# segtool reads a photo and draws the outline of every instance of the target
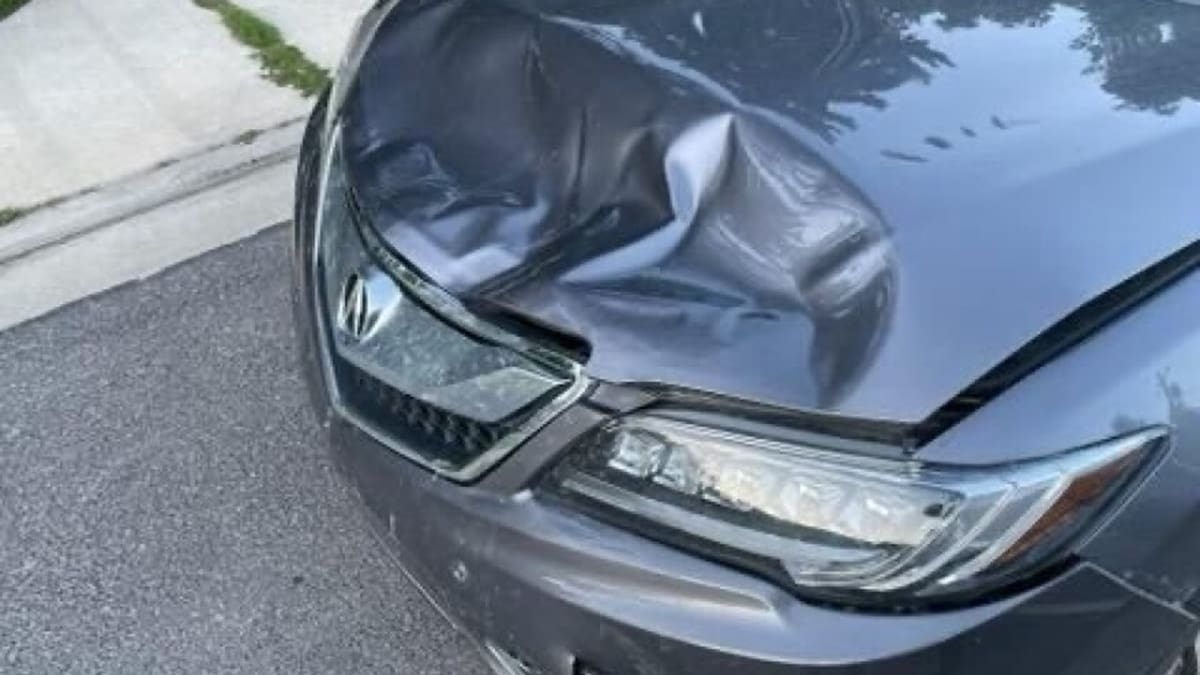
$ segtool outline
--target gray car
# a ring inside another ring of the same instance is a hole
[[[502,674],[1133,675],[1194,672],[1200,579],[1200,6],[1153,0],[387,0],[368,11],[309,126],[300,161],[294,239],[294,301],[305,370],[337,459],[411,578]]]

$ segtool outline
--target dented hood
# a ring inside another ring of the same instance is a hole
[[[664,383],[807,411],[899,422],[919,422],[1036,335],[1115,285],[1197,239],[1200,228],[1200,8],[1164,1],[789,0],[575,1],[417,0],[401,3],[378,32],[344,108],[348,165],[361,205],[388,244],[425,274],[482,312],[506,313],[587,342],[589,374],[607,381]]]

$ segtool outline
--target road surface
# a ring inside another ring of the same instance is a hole
[[[297,371],[287,302],[286,231],[277,229],[203,256],[142,282],[128,284],[0,333],[0,673],[378,673],[482,675],[487,671],[473,651],[411,587],[365,527],[364,517],[329,461]]]

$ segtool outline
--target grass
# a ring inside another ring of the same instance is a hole
[[[0,227],[7,225],[21,218],[29,213],[30,209],[20,208],[13,208],[0,208]]]
[[[236,137],[233,142],[238,145],[249,145],[254,143],[263,133],[261,130],[254,129],[243,132]]]
[[[2,20],[14,13],[28,2],[30,0],[0,0],[0,20]],[[1,226],[4,222],[0,222]]]
[[[31,206],[15,207],[0,207],[0,227],[7,225],[41,210],[55,207],[71,199],[89,194],[95,191],[95,186],[69,194],[47,199]]]
[[[315,96],[323,90],[329,79],[328,73],[310,60],[300,49],[286,42],[278,28],[255,14],[229,0],[193,0],[195,5],[216,13],[235,39],[253,50],[265,78],[279,85],[297,90],[306,97]],[[0,0],[0,3],[11,2],[22,0]]]

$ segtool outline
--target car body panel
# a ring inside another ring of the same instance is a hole
[[[946,675],[1162,675],[1200,629],[1200,406],[1200,272],[1183,273],[1073,337],[1072,342],[915,446],[832,436],[820,421],[837,418],[859,425],[917,425],[1034,338],[1172,254],[1196,249],[1200,234],[1195,165],[1200,153],[1200,9],[1166,1],[737,0],[431,0],[400,3],[378,30],[340,117],[357,204],[393,250],[486,321],[587,342],[593,389],[469,486],[443,480],[367,435],[333,405],[321,365],[321,308],[315,304],[313,240],[325,109],[319,104],[302,149],[298,182],[293,295],[303,368],[338,461],[406,570],[459,628],[551,675],[578,675],[581,662],[603,673]],[[655,406],[720,426],[847,451],[966,466],[987,466],[1043,457],[1144,427],[1167,426],[1172,436],[1132,487],[1056,565],[1013,586],[951,604],[884,613],[827,604],[694,546],[676,547],[589,514],[538,489],[539,481],[581,436],[621,414]]]
[[[754,673],[758,675],[850,674],[865,675],[1031,675],[1160,673],[1163,655],[1174,653],[1192,638],[1197,625],[1193,617],[1090,565],[1080,566],[1034,590],[968,608],[902,615],[851,612],[804,602],[766,581],[625,532],[529,494],[501,495],[475,488],[449,488],[351,426],[334,420],[332,431],[336,459],[355,485],[385,541],[434,603],[477,640],[497,645],[544,674],[569,675],[578,660],[605,674],[640,675]],[[1031,643],[1029,635],[1053,634],[1055,639]]]
[[[1168,454],[1130,501],[1085,548],[1085,553],[1145,589],[1174,602],[1182,602],[1200,590],[1200,490],[1200,311],[1200,273],[1194,273],[1163,290],[1153,299],[1036,372],[922,448],[919,455],[923,460],[964,465],[986,465],[1042,457],[1061,448],[1079,447],[1100,437],[1152,426],[1165,426],[1173,431]]]
[[[437,479],[338,416],[323,378],[311,262],[322,107],[318,107],[302,150],[298,185],[293,298],[303,371],[337,461],[369,510],[371,520],[411,577],[454,624],[475,639],[516,655],[545,675],[576,675],[582,662],[604,674],[735,673],[898,675],[982,675],[1019,672],[1031,675],[1163,675],[1179,650],[1191,642],[1200,623],[1175,598],[1192,577],[1180,574],[1166,594],[1153,577],[1184,559],[1196,492],[1183,490],[1196,457],[1194,430],[1170,403],[1176,390],[1192,392],[1200,373],[1184,369],[1154,396],[1133,387],[1128,398],[1095,386],[1095,396],[1113,407],[1082,401],[1066,408],[1068,432],[1086,433],[1085,425],[1118,410],[1144,416],[1145,423],[1173,423],[1179,432],[1171,457],[1098,535],[1076,563],[1054,578],[970,606],[904,614],[864,613],[810,602],[752,574],[701,558],[593,519],[530,491],[538,476],[581,435],[620,411],[652,404],[654,394],[605,384],[542,430],[476,486],[461,486]],[[964,439],[986,439],[978,462],[1037,455],[1041,440],[1071,437],[1053,429],[1040,436],[1020,420],[1040,405],[1041,377],[1072,375],[1114,361],[1116,379],[1157,370],[1190,353],[1191,341],[1162,337],[1200,280],[1192,277],[1172,287],[1142,311],[1114,324],[1047,369],[1032,376],[927,448],[930,458],[971,463],[971,452],[953,441],[960,428]],[[1031,442],[1006,444],[993,426],[994,439],[972,427],[976,420],[1031,432]],[[1144,518],[1170,516],[1171,524],[1147,531]],[[1055,639],[1031,641],[1030,635],[1053,635]],[[1125,345],[1124,362],[1112,349]]]
[[[1020,3],[850,0],[524,1],[442,0],[401,4],[380,28],[345,106],[347,159],[365,211],[397,253],[480,312],[512,315],[589,343],[588,375],[613,383],[663,383],[811,413],[913,424],[926,418],[1032,338],[1109,289],[1200,238],[1195,164],[1200,142],[1200,9],[1166,0],[1085,0]]]

